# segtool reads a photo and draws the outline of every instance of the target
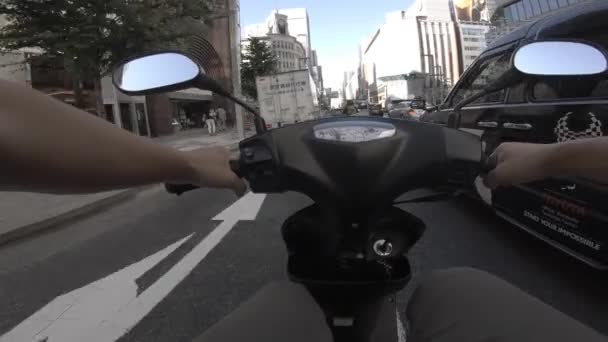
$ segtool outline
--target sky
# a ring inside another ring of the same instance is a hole
[[[357,63],[357,51],[358,45],[362,38],[372,35],[384,23],[384,13],[399,10],[406,10],[414,0],[240,0],[240,6],[241,26],[264,22],[273,9],[292,8],[302,7],[307,8],[310,22],[312,49],[317,50],[318,62],[323,68],[323,72],[325,87],[341,87],[344,71],[355,70]]]

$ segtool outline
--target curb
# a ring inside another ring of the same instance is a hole
[[[140,188],[127,189],[110,196],[47,219],[20,227],[2,234],[0,234],[0,246],[37,234],[60,228],[59,226],[80,220],[132,198],[139,192],[144,190],[149,187],[138,187]]]

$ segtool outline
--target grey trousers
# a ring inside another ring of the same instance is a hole
[[[457,268],[433,272],[424,278],[415,291],[408,306],[407,315],[410,325],[410,332],[408,342],[424,342],[428,341],[439,342],[550,342],[583,342],[608,341],[605,337],[501,279],[487,273],[469,268]]]
[[[606,341],[600,334],[525,293],[501,279],[484,272],[468,268],[459,268],[434,272],[423,278],[414,292],[407,310],[410,329],[407,342],[527,342],[584,342]],[[245,341],[301,342],[332,342],[332,335],[321,310],[303,286],[287,282],[280,282],[268,285],[246,302],[195,340],[195,342],[222,341],[230,342]]]

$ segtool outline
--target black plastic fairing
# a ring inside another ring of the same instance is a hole
[[[347,117],[309,121],[273,130],[241,142],[242,159],[250,170],[247,177],[253,190],[259,192],[281,192],[291,190],[306,194],[316,202],[333,204],[341,209],[365,211],[389,204],[401,194],[413,189],[446,184],[455,164],[473,166],[478,165],[481,159],[481,145],[477,136],[436,125],[418,122],[370,117]],[[382,122],[395,128],[394,134],[368,141],[355,142],[320,139],[314,135],[315,126],[335,122],[350,125],[363,125],[367,123]]]

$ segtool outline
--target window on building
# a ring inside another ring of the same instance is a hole
[[[472,37],[467,37],[463,38],[464,41],[469,42],[480,42],[481,40],[480,38]]]
[[[558,6],[560,7],[564,7],[569,5],[568,0],[558,0]]]
[[[464,99],[482,90],[487,85],[499,78],[505,72],[510,68],[510,59],[512,54],[512,50],[508,50],[500,54],[486,59],[477,63],[468,71],[459,88],[450,99],[451,107]],[[503,90],[489,94],[475,101],[474,104],[485,103],[490,103],[503,102],[507,90]]]

